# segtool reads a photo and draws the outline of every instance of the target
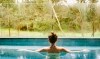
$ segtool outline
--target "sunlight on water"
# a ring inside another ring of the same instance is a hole
[[[90,50],[86,49],[81,50],[84,52],[90,52]]]
[[[74,54],[70,54],[72,58],[73,59],[77,58],[76,57],[76,55]]]
[[[16,59],[26,59],[22,56],[21,56]]]
[[[81,57],[80,53],[79,55],[78,53],[78,57]]]
[[[100,51],[99,49],[96,53],[97,57],[96,55],[96,59],[100,59]]]
[[[100,55],[97,55],[97,59],[100,59]]]
[[[87,54],[85,54],[83,55],[84,59],[87,59]]]
[[[0,54],[4,54],[4,51],[1,51]]]

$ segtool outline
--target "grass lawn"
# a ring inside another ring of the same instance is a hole
[[[18,30],[11,29],[10,32],[10,37],[9,35],[9,30],[7,29],[0,29],[0,38],[6,38],[11,37],[12,38],[47,38],[50,32],[49,31],[47,32],[41,32],[27,31],[19,31],[18,33]],[[81,33],[73,32],[65,32],[63,33],[59,31],[60,32],[54,32],[57,33],[58,37],[72,38],[81,38],[85,37],[88,38],[92,38],[91,33],[92,35],[92,32],[88,32],[87,34],[86,31],[82,37],[82,34]],[[100,38],[100,32],[95,32],[95,36],[93,37],[97,38]]]

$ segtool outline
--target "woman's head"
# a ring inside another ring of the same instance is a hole
[[[57,35],[53,32],[52,31],[48,37],[49,41],[51,44],[55,44],[55,43],[57,40]]]

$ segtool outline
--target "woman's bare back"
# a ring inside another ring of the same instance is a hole
[[[61,51],[65,51],[64,50],[62,47],[52,46],[48,48],[47,47],[47,52],[50,53],[60,53]]]

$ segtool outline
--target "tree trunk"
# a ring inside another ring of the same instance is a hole
[[[10,25],[10,19],[8,19],[9,27],[9,38],[11,36],[11,32]]]
[[[55,16],[56,20],[58,24],[58,26],[61,31],[62,32],[63,32],[60,22],[55,11],[53,4],[51,0],[49,0],[51,4],[52,10]]]
[[[95,26],[94,21],[93,19],[92,28],[92,35],[94,38],[95,32]]]
[[[96,17],[95,6],[93,2],[91,5],[92,9],[91,7],[92,17],[92,36],[94,37],[96,29],[95,26],[95,20],[97,20]]]

